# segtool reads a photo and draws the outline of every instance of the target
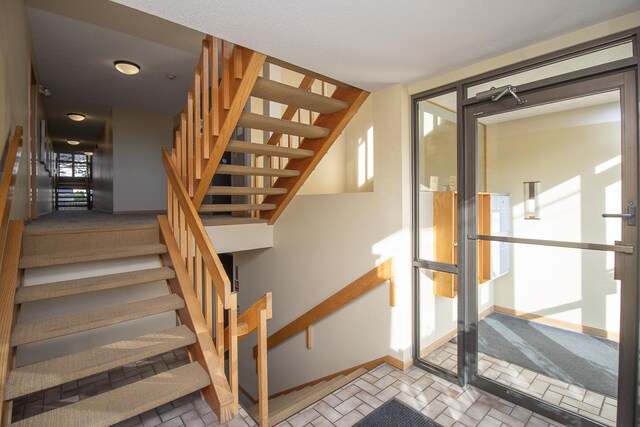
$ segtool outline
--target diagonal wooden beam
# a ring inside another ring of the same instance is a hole
[[[230,101],[229,108],[211,112],[213,114],[221,114],[219,136],[212,136],[210,142],[211,150],[209,158],[202,172],[202,176],[194,192],[192,200],[196,210],[200,207],[224,153],[242,112],[249,98],[254,85],[266,59],[266,55],[235,46],[231,58],[238,58],[239,53],[235,53],[236,49],[241,49],[242,59],[230,60],[228,76],[230,76],[228,81],[224,81],[224,76],[220,87],[228,86]],[[222,97],[218,105],[223,105],[222,98],[226,90],[220,90],[217,96]],[[241,73],[234,70],[234,66],[239,66],[243,68]],[[232,78],[240,74],[242,79]]]
[[[344,101],[350,106],[346,109],[329,115],[319,115],[313,124],[330,129],[330,133],[327,137],[315,139],[304,138],[298,148],[311,150],[315,152],[314,156],[303,159],[292,159],[287,163],[286,170],[297,170],[301,174],[296,177],[281,177],[276,180],[273,187],[287,189],[286,194],[266,196],[263,203],[276,205],[276,210],[261,213],[261,218],[268,220],[268,224],[273,224],[285,209],[335,141],[343,131],[346,126],[367,98],[369,93],[360,89],[351,87],[347,88],[337,87],[332,97]]]

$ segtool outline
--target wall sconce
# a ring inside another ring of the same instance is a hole
[[[535,220],[540,220],[539,211],[539,201],[540,185],[540,181],[533,181],[529,182],[524,182],[524,219]]]

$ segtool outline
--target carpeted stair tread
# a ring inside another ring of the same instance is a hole
[[[175,273],[171,268],[165,267],[156,268],[120,273],[76,279],[31,286],[23,286],[18,288],[16,292],[15,303],[18,304],[46,299],[80,294],[141,284],[162,280],[166,280],[175,277]]]
[[[11,427],[107,427],[206,387],[210,384],[208,375],[197,362],[188,364],[113,390],[85,399],[73,404],[59,408],[13,423]]]
[[[102,327],[183,308],[185,302],[178,296],[172,293],[171,295],[152,298],[119,305],[115,305],[56,317],[28,322],[18,322],[12,332],[10,346],[16,346],[47,339],[58,337]]]
[[[297,136],[311,139],[324,138],[328,136],[331,131],[327,128],[270,117],[265,116],[255,113],[243,112],[238,122],[238,126],[284,134]]]
[[[91,251],[75,252],[59,252],[42,255],[35,255],[22,257],[20,261],[20,267],[21,269],[51,266],[103,260],[127,258],[138,256],[160,254],[166,253],[166,246],[161,244],[151,244],[149,245],[141,245],[115,248],[99,249]]]
[[[198,210],[201,213],[228,212],[256,211],[274,210],[277,206],[274,204],[261,203],[263,204],[202,204]]]
[[[263,176],[286,177],[296,177],[300,175],[300,172],[296,170],[284,169],[279,169],[233,165],[220,164],[216,170],[216,174],[237,175],[250,175]]]
[[[20,367],[12,370],[8,375],[5,386],[5,400],[10,400],[102,372],[186,346],[195,343],[195,334],[187,327],[183,325],[174,328],[112,343],[80,352]]]
[[[252,91],[252,96],[292,106],[325,114],[331,114],[349,107],[347,103],[343,101],[317,94],[295,87],[264,78],[258,77],[256,82]]]
[[[238,153],[252,154],[260,156],[274,156],[295,159],[299,159],[311,157],[314,155],[314,151],[305,149],[285,147],[260,143],[256,143],[232,140],[227,145],[226,151]]]
[[[211,186],[207,191],[207,195],[279,195],[286,194],[287,190],[286,188],[272,187],[246,187],[224,186]]]

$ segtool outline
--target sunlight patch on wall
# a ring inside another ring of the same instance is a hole
[[[599,174],[603,172],[612,168],[613,167],[621,164],[621,155],[618,155],[600,164],[595,167],[595,174]]]

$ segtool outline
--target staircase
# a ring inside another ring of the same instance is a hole
[[[236,218],[235,223],[266,222],[272,225],[281,214],[368,96],[367,92],[318,74],[210,36],[204,40],[199,63],[194,72],[194,81],[174,140],[173,161],[195,207],[207,224],[228,223],[228,217]],[[231,186],[210,185],[215,175],[230,175],[245,178],[235,180],[242,183]],[[263,109],[250,110],[257,100],[283,111],[263,115]],[[263,134],[261,140],[239,140],[231,138],[237,128],[243,129],[242,135]],[[287,76],[287,81],[301,82],[296,86],[267,78],[276,67],[280,69],[276,75]],[[221,160],[225,151],[239,155],[237,164],[223,164]],[[233,196],[233,203],[212,203],[207,196]]]
[[[102,230],[105,241],[114,240],[120,243],[96,249],[85,249],[95,245],[96,230],[72,234],[76,249],[67,242],[64,234],[55,233],[57,243],[49,252],[30,254],[28,248],[38,248],[42,252],[43,243],[52,236],[40,233],[31,236],[25,232],[23,247],[27,252],[21,257],[19,267],[24,270],[25,277],[36,276],[77,275],[81,278],[20,287],[16,290],[15,301],[18,311],[29,312],[29,304],[38,304],[42,307],[60,305],[61,298],[76,298],[84,296],[96,299],[108,297],[113,290],[122,290],[130,295],[133,287],[156,283],[174,279],[176,271],[163,265],[159,256],[167,252],[167,247],[159,243],[157,227],[145,230],[115,231]],[[162,329],[13,368],[8,374],[4,390],[4,401],[11,401],[146,359],[184,348],[189,348],[196,343],[196,335],[187,325],[183,325]],[[198,362],[191,362],[173,369],[153,375],[52,410],[14,422],[11,426],[109,426],[211,385],[210,375]],[[63,314],[35,320],[26,320],[19,316],[10,336],[10,345],[20,350],[26,345],[92,331],[127,322],[127,328],[135,328],[134,321],[163,313],[173,313],[186,307],[183,298],[166,290],[164,295],[123,303]],[[86,277],[87,268],[99,272],[101,264],[124,260],[140,259],[145,267],[124,272]],[[146,267],[155,257],[158,267],[150,268]],[[141,233],[148,237],[139,244]],[[120,236],[111,239],[103,233]]]
[[[274,426],[339,389],[353,381],[368,371],[363,368],[359,368],[354,371],[346,375],[341,374],[329,380],[323,380],[301,389],[281,394],[269,400],[269,425]],[[258,410],[258,404],[246,410],[248,414],[257,420]]]

